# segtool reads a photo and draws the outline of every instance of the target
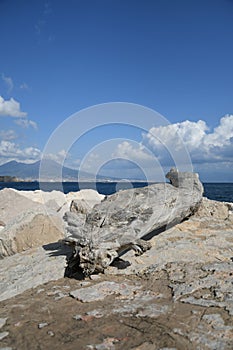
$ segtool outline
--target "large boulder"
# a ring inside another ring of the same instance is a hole
[[[212,303],[207,305],[217,306],[221,312],[226,312],[226,306],[233,314],[233,298],[229,293],[231,281],[232,264],[233,234],[232,223],[230,219],[231,214],[229,209],[229,217],[220,219],[216,211],[209,217],[201,217],[199,211],[188,219],[151,238],[152,248],[139,258],[134,255],[132,250],[126,252],[123,257],[124,261],[120,260],[105,269],[104,273],[115,275],[123,274],[125,278],[129,275],[145,275],[150,278],[156,278],[152,275],[157,272],[161,278],[164,273],[170,278],[170,286],[174,292],[172,298],[184,297],[192,296],[193,303]],[[70,253],[70,248],[57,243],[41,247],[29,249],[21,253],[10,256],[1,261],[0,268],[0,301],[21,293],[26,290],[47,282],[63,278],[66,264],[66,258]],[[219,202],[203,200],[200,209],[207,209],[210,204],[218,206]],[[154,303],[158,303],[158,295],[153,292],[156,299]],[[194,298],[193,291],[198,291]],[[214,271],[208,267],[212,264]],[[138,305],[135,301],[135,309]],[[94,280],[94,276],[90,277]]]
[[[92,209],[95,205],[100,203],[105,197],[105,195],[100,194],[96,191],[92,189],[84,189],[77,192],[73,192],[69,193],[66,195],[67,201],[71,202],[70,210],[73,212],[82,213],[82,214],[86,214],[92,210]]]
[[[32,202],[33,207],[39,207],[48,215],[53,215],[60,216],[61,219],[67,210],[69,210],[70,204],[71,201],[68,201],[65,194],[63,192],[54,190],[50,192],[42,191],[43,190],[27,191],[19,191],[12,189],[11,188],[11,193],[15,191],[15,195],[19,196],[20,195],[25,203],[27,200]],[[21,211],[23,207],[21,205]],[[0,193],[0,198],[1,196],[1,191]],[[25,212],[26,210],[28,208],[25,208]]]
[[[22,214],[22,212],[29,210],[33,210],[37,211],[40,207],[41,209],[41,204],[37,202],[35,202],[28,198],[24,196],[18,191],[8,188],[6,188],[0,191],[0,219],[3,227],[9,223],[17,217],[17,216]]]
[[[94,272],[103,271],[117,257],[128,248],[133,248],[138,255],[150,248],[150,244],[140,239],[152,234],[158,229],[178,223],[193,214],[198,208],[201,202],[203,193],[203,187],[199,179],[197,174],[187,173],[180,173],[173,168],[166,176],[172,183],[163,183],[151,185],[143,188],[137,188],[121,191],[110,196],[100,203],[94,206],[91,212],[86,214],[85,222],[80,222],[80,214],[75,219],[75,213],[66,213],[65,218],[68,225],[68,237],[66,237],[65,242],[74,246],[73,250],[73,254],[69,262],[72,274],[73,269],[81,268],[85,276]]]
[[[203,198],[202,202],[198,210],[195,215],[197,217],[206,218],[210,218],[214,220],[221,220],[232,219],[232,203],[220,202],[212,200],[205,198]]]
[[[18,191],[14,189],[4,189],[0,191],[0,258],[20,252],[30,248],[36,247],[59,240],[64,237],[64,226],[63,215],[72,207],[75,212],[80,205],[90,211],[93,206],[101,201],[105,196],[99,194],[93,190],[82,190],[78,192],[73,192],[66,195],[59,191],[44,192],[40,190],[34,191]],[[86,218],[80,214],[83,220]]]
[[[58,242],[41,247],[34,248],[8,257],[1,261],[0,270],[0,301],[11,298],[31,288],[34,288],[47,282],[57,280],[64,277],[64,271],[66,263],[66,256],[69,254],[68,247],[62,247]]]
[[[64,194],[63,192],[54,190],[50,192],[46,192],[41,190],[31,191],[21,191],[11,190],[22,196],[23,196],[32,201],[40,204],[44,206],[44,209],[47,214],[51,214],[60,216],[62,218],[66,211],[68,211],[71,207],[71,211],[77,211],[84,210],[86,214],[86,212],[92,210],[93,206],[101,202],[105,197],[104,195],[100,194],[95,190],[91,189],[84,189],[77,192],[71,192]]]
[[[42,245],[58,241],[60,239],[64,238],[61,219],[56,216],[48,216],[43,213],[39,212],[32,211],[28,211],[23,213],[6,225],[0,232],[0,259],[5,257],[16,253],[21,252],[30,248],[42,246]]]

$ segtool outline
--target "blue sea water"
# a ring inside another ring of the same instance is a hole
[[[233,183],[204,183],[204,196],[210,199],[226,202],[233,202]]]
[[[99,193],[107,195],[112,194],[122,189],[143,187],[149,184],[145,182],[106,182],[99,182],[95,183],[91,182],[83,182],[79,184],[75,182],[65,182],[61,184],[52,182],[44,183],[40,184],[39,182],[22,182],[6,183],[0,182],[0,190],[4,188],[13,188],[19,190],[36,190],[41,189],[45,191],[59,190],[65,193],[73,192],[78,191],[85,188],[94,189],[98,191]],[[233,183],[204,183],[204,196],[210,199],[216,200],[218,201],[233,202]]]

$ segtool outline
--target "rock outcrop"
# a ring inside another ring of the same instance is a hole
[[[26,212],[19,216],[5,227],[0,233],[0,259],[10,255],[27,250],[27,249],[41,246],[49,243],[58,241],[60,239],[64,238],[64,236],[61,224],[61,219],[56,216],[48,216],[40,212]]]
[[[34,288],[50,281],[57,280],[64,277],[64,273],[66,262],[66,256],[69,252],[68,247],[62,247],[58,242],[41,247],[29,249],[21,253],[18,253],[5,258],[1,261],[0,270],[0,301],[5,300],[22,293],[30,288]]]
[[[25,250],[30,248],[39,247],[45,244],[55,242],[64,237],[64,225],[63,216],[66,211],[69,210],[72,202],[72,208],[82,203],[90,210],[93,206],[101,201],[105,197],[92,190],[83,190],[79,192],[65,194],[59,191],[45,192],[40,190],[34,191],[19,191],[12,189],[4,189],[0,191],[0,259],[5,257]]]
[[[207,284],[202,282],[203,276],[208,276],[208,284],[222,289],[226,283],[232,283],[231,273],[233,254],[233,241],[232,214],[229,209],[227,217],[219,218],[217,209],[212,216],[209,208],[228,207],[228,204],[209,200],[204,198],[199,210],[190,218],[151,238],[151,248],[140,257],[135,256],[131,250],[122,255],[122,259],[112,266],[108,266],[105,270],[105,274],[118,275],[149,275],[155,272],[168,271],[171,286],[174,290],[174,299],[191,296],[194,290],[201,290],[206,291]],[[66,258],[70,253],[70,248],[57,243],[42,247],[30,249],[20,253],[7,257],[1,262],[0,275],[0,301],[21,293],[25,290],[39,285],[43,283],[63,277],[65,272]],[[229,299],[233,306],[233,299],[226,295]],[[213,297],[212,302],[220,300]],[[205,210],[205,216],[199,215]],[[214,274],[212,268],[216,268],[216,272]],[[193,288],[189,287],[191,281]]]
[[[36,248],[31,248],[3,259],[0,265],[0,338],[3,348],[10,348],[37,348],[39,339],[41,348],[59,347],[65,340],[71,348],[110,349],[190,349],[229,350],[233,349],[233,295],[232,291],[233,277],[233,204],[217,202],[203,198],[199,204],[202,188],[196,176],[189,182],[180,176],[179,187],[173,186],[177,183],[172,170],[173,185],[164,184],[140,191],[133,190],[118,192],[119,197],[126,202],[117,201],[117,194],[90,208],[85,202],[85,198],[81,198],[72,204],[72,212],[67,213],[68,229],[76,235],[85,235],[89,238],[91,233],[83,229],[92,227],[96,233],[98,223],[99,231],[105,229],[103,239],[107,230],[114,236],[114,231],[119,236],[117,221],[119,217],[122,230],[139,227],[138,237],[146,232],[148,221],[154,227],[152,216],[147,210],[147,205],[161,202],[152,199],[160,189],[166,189],[165,208],[161,207],[159,218],[167,213],[170,224],[157,235],[150,234],[150,242],[151,248],[138,258],[130,249],[104,269],[105,274],[92,275],[85,280],[63,278],[67,259],[70,255],[70,248],[60,243],[55,243]],[[103,240],[101,247],[109,249],[108,242]],[[189,217],[181,222],[181,212]],[[130,209],[134,210],[136,217],[130,216]],[[4,230],[9,224],[0,223]],[[176,198],[175,202],[169,202],[169,198]],[[139,203],[140,198],[140,204],[138,213],[135,208]],[[168,215],[169,209],[173,212]],[[174,221],[174,215],[178,215]]]
[[[26,212],[28,210],[35,211],[33,210],[37,211],[40,207],[39,203],[36,203],[32,200],[21,195],[20,191],[18,191],[11,189],[6,188],[0,191],[0,219],[3,224],[6,225],[16,218],[17,216],[22,214],[22,212]]]
[[[69,262],[69,266],[71,271],[80,267],[86,276],[94,272],[102,272],[124,251],[130,248],[134,249],[138,255],[150,248],[150,243],[141,239],[149,234],[153,235],[153,231],[179,222],[193,214],[198,208],[202,199],[203,188],[197,174],[189,173],[180,173],[173,168],[167,175],[172,184],[162,183],[142,188],[124,190],[109,196],[99,204],[94,206],[91,212],[85,211],[83,207],[76,209],[76,213],[66,213],[65,218],[68,225],[68,236],[64,241],[74,246],[73,254]]]

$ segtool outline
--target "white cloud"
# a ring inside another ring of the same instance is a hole
[[[9,99],[11,100],[4,100],[4,99],[1,95],[0,98],[0,116],[20,117],[26,117],[27,115],[27,113],[20,110],[20,103],[15,100],[12,98]]]
[[[197,122],[191,122],[187,120],[181,123],[171,124],[166,126],[154,127],[151,128],[148,133],[143,135],[143,142],[149,145],[155,151],[160,148],[164,146],[168,148],[174,149],[174,146],[178,150],[185,146],[191,149],[196,148],[200,146],[205,135],[205,131],[208,130],[207,126],[205,122],[200,120]]]
[[[3,73],[0,75],[2,76],[2,80],[3,80],[7,87],[7,92],[9,93],[13,90],[14,86],[14,84],[12,78],[10,77],[5,76],[5,74]]]
[[[52,160],[57,162],[61,164],[65,163],[63,162],[70,158],[70,154],[63,149],[64,150],[61,150],[55,154],[53,153],[45,154],[44,153],[43,158]]]
[[[0,139],[6,141],[8,141],[13,140],[17,138],[17,136],[14,130],[10,129],[11,130],[1,130],[0,133]]]
[[[220,119],[219,125],[211,132],[204,121],[200,120],[197,122],[186,121],[166,126],[156,127],[151,128],[148,133],[143,135],[142,143],[149,148],[158,156],[161,161],[166,158],[168,153],[171,155],[174,151],[178,152],[185,148],[189,151],[192,161],[197,163],[221,161],[232,160],[233,140],[233,115],[226,115]]]
[[[41,155],[41,151],[39,149],[32,147],[20,148],[19,145],[9,141],[1,141],[0,144],[0,163],[4,163],[11,160],[15,160],[22,161],[26,162],[35,161],[39,159]]]
[[[232,137],[233,139],[233,115],[227,115],[223,117],[220,120],[219,126],[215,128],[213,133],[206,135],[205,139],[204,140],[204,144],[208,147],[221,147],[228,146],[233,143]]]
[[[122,143],[118,144],[116,149],[114,153],[113,151],[112,157],[115,158],[120,158],[133,162],[142,164],[143,163],[144,165],[149,164],[156,159],[155,158],[151,153],[150,154],[142,144],[137,144],[135,143],[133,144],[128,141],[123,141]]]
[[[160,166],[155,156],[141,144],[133,140],[115,139],[111,139],[99,144],[93,149],[85,155],[80,164],[80,170],[94,175],[99,174],[103,176],[108,176],[122,178],[131,178],[137,179],[146,177],[150,181],[155,179],[160,171]]]
[[[37,123],[31,120],[25,119],[19,119],[15,120],[15,123],[20,126],[26,129],[27,128],[31,127],[36,130],[38,129]]]
[[[213,181],[214,178],[219,181],[219,176],[210,176],[217,168],[219,174],[222,167],[222,173],[231,170],[231,180],[232,178],[233,154],[233,115],[226,115],[221,118],[217,127],[211,131],[205,121],[201,120],[194,122],[187,120],[183,122],[172,124],[166,126],[152,127],[148,133],[142,134],[142,139],[140,143],[123,141],[115,147],[115,151],[112,154],[113,158],[125,159],[132,162],[120,162],[116,160],[112,163],[112,168],[120,168],[129,169],[138,166],[149,174],[149,167],[151,170],[151,174],[157,175],[162,168],[166,171],[172,166],[176,166],[182,171],[193,171],[193,167],[204,176],[205,180],[209,177]],[[225,179],[222,176],[221,180]]]

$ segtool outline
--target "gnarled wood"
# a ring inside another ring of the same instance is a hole
[[[109,196],[99,204],[95,206],[90,212],[85,214],[75,213],[66,213],[65,218],[68,225],[67,230],[69,234],[64,241],[73,246],[73,253],[68,263],[70,270],[80,267],[85,275],[89,275],[95,272],[103,272],[112,262],[117,257],[125,250],[131,248],[135,250],[136,254],[141,254],[146,250],[150,248],[150,243],[141,239],[155,230],[165,226],[180,222],[185,218],[193,214],[199,206],[202,199],[203,187],[198,177],[198,174],[192,173],[180,173],[175,169],[171,169],[167,176],[171,183],[160,183],[141,188],[137,188],[121,191]],[[85,215],[84,221],[80,215]]]

